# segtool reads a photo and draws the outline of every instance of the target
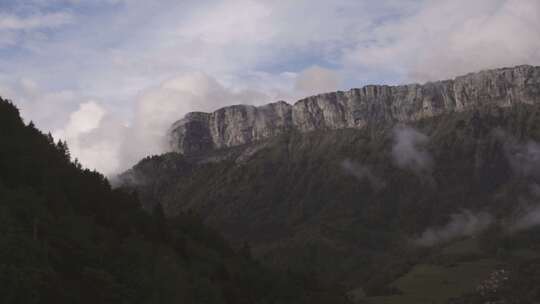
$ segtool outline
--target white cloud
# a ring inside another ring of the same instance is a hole
[[[83,165],[109,175],[127,169],[145,156],[167,152],[169,148],[166,139],[166,134],[172,123],[181,118],[189,111],[212,111],[220,107],[231,104],[261,104],[269,101],[266,95],[252,91],[238,91],[227,88],[209,76],[201,73],[188,73],[163,82],[160,86],[144,91],[137,99],[134,116],[129,126],[124,123],[112,113],[94,101],[83,104],[74,112],[70,115],[70,119],[63,128],[54,133],[56,138],[63,138],[68,142],[72,155],[80,160]]]
[[[135,115],[132,126],[136,131],[136,136],[140,137],[141,143],[148,147],[147,154],[153,154],[162,152],[169,147],[164,146],[166,132],[173,122],[180,119],[187,113],[191,111],[212,111],[223,106],[233,104],[260,104],[270,101],[268,97],[261,93],[250,91],[236,91],[226,88],[212,77],[202,73],[187,73],[163,82],[160,86],[147,90],[138,99]]]
[[[54,138],[66,140],[73,158],[77,158],[84,166],[92,169],[96,169],[106,174],[112,173],[119,169],[120,150],[121,144],[128,134],[125,126],[124,126],[116,120],[108,115],[106,109],[101,105],[95,101],[89,101],[80,105],[79,109],[71,114],[68,123],[64,128],[53,133]]]
[[[80,105],[80,108],[75,112],[70,115],[69,121],[66,127],[66,131],[57,135],[64,137],[72,137],[82,133],[86,133],[93,130],[98,127],[106,112],[100,105],[93,101],[89,101]]]
[[[536,0],[487,0],[469,1],[465,0],[447,1],[423,1],[418,11],[407,18],[392,20],[374,30],[371,42],[360,41],[355,48],[351,48],[344,57],[345,62],[361,68],[386,70],[404,74],[407,80],[416,81],[436,80],[483,69],[524,64],[540,64],[540,3]]]

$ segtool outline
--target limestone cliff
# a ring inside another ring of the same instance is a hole
[[[188,155],[192,155],[217,149],[236,146],[262,140],[293,130],[302,132],[346,128],[361,128],[371,124],[385,122],[406,122],[439,115],[446,112],[459,111],[490,105],[505,107],[518,103],[536,104],[540,102],[540,67],[526,66],[489,70],[458,77],[452,80],[399,86],[372,85],[361,88],[322,94],[297,101],[293,106],[282,101],[258,107],[243,105],[237,105],[223,108],[211,113],[196,112],[187,114],[183,119],[173,124],[169,133],[169,137],[172,150]]]

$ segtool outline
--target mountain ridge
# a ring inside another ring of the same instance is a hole
[[[121,176],[124,189],[138,192],[143,207],[150,209],[158,202],[169,217],[186,211],[200,214],[205,224],[219,231],[236,247],[247,243],[258,261],[273,268],[303,272],[308,271],[332,284],[339,284],[358,297],[356,303],[483,303],[486,297],[475,290],[496,269],[514,269],[509,283],[495,295],[502,299],[535,297],[519,292],[535,283],[523,269],[528,265],[540,265],[540,247],[536,246],[540,224],[530,219],[537,219],[540,178],[540,113],[538,68],[525,66],[470,74],[458,79],[458,85],[450,81],[412,86],[412,100],[424,100],[413,93],[425,88],[453,88],[447,99],[434,99],[444,106],[444,100],[454,101],[452,110],[402,123],[393,116],[391,102],[386,111],[366,113],[383,120],[367,127],[330,128],[325,120],[318,121],[322,127],[302,132],[297,128],[285,129],[281,135],[234,146],[214,147],[210,125],[229,137],[235,122],[233,113],[241,118],[247,107],[252,118],[288,105],[280,103],[261,108],[238,106],[229,107],[215,113],[193,113],[213,150],[190,154],[172,153],[147,158]],[[428,302],[422,279],[426,272],[442,276]],[[392,92],[392,87],[365,87],[366,92]],[[249,136],[254,131],[249,119],[239,120]],[[456,275],[465,282],[464,289],[454,283],[454,271],[468,273]],[[276,115],[270,123],[286,128],[279,118],[289,117]],[[422,289],[413,290],[408,282],[422,283]],[[326,98],[313,97],[313,109]],[[533,266],[530,275],[540,273],[540,267]],[[232,138],[222,136],[223,144]],[[522,249],[529,252],[525,258],[521,253]]]
[[[424,301],[402,301],[402,297],[412,297],[412,291],[391,289],[400,281],[429,266],[438,265],[448,272],[447,265],[463,263],[461,267],[469,269],[468,261],[474,261],[477,268],[488,262],[487,269],[496,269],[500,252],[533,246],[528,237],[539,230],[536,226],[519,234],[507,233],[509,225],[518,224],[523,204],[535,204],[536,198],[531,185],[540,184],[530,168],[537,168],[536,143],[540,141],[540,104],[530,105],[519,103],[507,108],[492,107],[449,113],[403,125],[386,125],[380,128],[326,130],[303,133],[292,132],[258,143],[220,150],[198,157],[172,153],[145,159],[124,176],[127,182],[124,187],[136,190],[148,210],[156,201],[162,205],[165,213],[170,216],[191,210],[200,215],[209,226],[223,233],[226,239],[239,247],[248,242],[255,258],[263,263],[282,270],[313,271],[314,276],[345,286],[347,290],[364,290],[370,300],[366,303],[432,303]],[[478,223],[489,223],[489,228],[470,236],[445,241],[446,226],[459,231],[464,227],[476,227]],[[474,243],[483,249],[453,257],[440,249],[458,244],[461,240]],[[488,273],[483,271],[473,276],[464,276],[471,291]],[[246,160],[238,163],[237,156],[256,146],[264,146]],[[413,152],[398,148],[402,140],[415,142]],[[399,164],[398,158],[411,156],[408,165]],[[394,301],[375,301],[378,296],[395,297]],[[518,247],[511,245],[518,237],[523,239]],[[450,294],[455,297],[464,293],[454,290]],[[439,243],[430,244],[432,235]],[[440,286],[449,286],[444,278]],[[417,157],[430,160],[423,163]],[[522,282],[521,273],[515,279]],[[448,303],[439,299],[433,303]]]
[[[221,108],[211,113],[199,112],[191,112],[171,126],[168,135],[171,150],[186,155],[194,155],[214,150],[247,144],[277,136],[293,130],[303,132],[349,128],[363,128],[374,124],[416,121],[423,118],[432,117],[445,113],[492,105],[507,107],[517,103],[535,104],[540,102],[540,66],[521,65],[515,67],[486,70],[457,77],[449,80],[393,86],[387,85],[369,85],[359,88],[320,94],[301,99],[293,104],[281,101],[260,106],[244,105],[234,105]]]

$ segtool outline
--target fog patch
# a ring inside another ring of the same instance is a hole
[[[495,130],[494,133],[497,139],[503,144],[505,155],[516,178],[524,179],[526,183],[529,183],[527,191],[522,194],[521,203],[525,205],[519,210],[511,221],[505,226],[508,233],[514,233],[530,229],[540,225],[540,205],[538,202],[540,199],[540,143],[530,140],[524,142],[520,142],[513,136],[502,130]]]
[[[490,214],[484,212],[478,213],[474,213],[468,210],[461,211],[463,212],[452,214],[450,217],[450,221],[445,225],[441,227],[433,227],[426,229],[418,239],[414,240],[414,243],[420,246],[428,247],[447,242],[460,238],[474,236],[484,231],[493,223],[494,219]]]
[[[527,199],[523,198],[520,200],[522,204],[521,209],[516,212],[516,215],[507,227],[508,233],[514,233],[534,228],[540,225],[540,204],[537,202],[540,198],[540,185],[536,183],[532,183],[529,188],[530,197]]]
[[[530,229],[535,227],[540,226],[540,205],[536,205],[532,206],[527,206],[520,215],[508,229],[512,233],[518,232]]]
[[[341,164],[341,166],[346,173],[355,177],[360,181],[368,181],[374,190],[378,191],[386,187],[386,183],[382,179],[375,175],[369,167],[360,164],[356,162],[349,159],[345,159]]]
[[[434,161],[430,153],[427,151],[426,146],[429,140],[428,136],[411,127],[403,125],[398,125],[393,130],[393,144],[391,153],[393,162],[400,168],[409,170],[422,177],[429,177],[431,180],[431,175],[433,168]]]
[[[524,178],[540,178],[540,144],[531,140],[525,143],[518,143],[516,139],[510,136],[506,135],[500,138],[506,139],[504,143],[506,156],[514,173],[519,177]]]

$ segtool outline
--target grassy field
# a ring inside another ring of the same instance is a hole
[[[455,255],[478,254],[476,255],[483,254],[479,246],[478,241],[474,238],[466,238],[468,239],[461,240],[450,244],[442,249],[441,254],[449,256],[451,255]]]
[[[493,259],[482,258],[481,252],[476,239],[472,238],[466,239],[454,242],[440,249],[438,256],[444,260],[457,262],[444,263],[440,264],[430,262],[417,265],[406,274],[395,281],[390,285],[400,290],[403,294],[397,295],[366,298],[366,303],[377,304],[406,304],[410,303],[419,304],[445,303],[448,299],[459,296],[475,289],[478,284],[489,276],[490,272],[497,268],[497,261]],[[467,256],[474,257],[469,260],[463,260],[455,257]]]
[[[368,299],[368,303],[378,304],[411,303],[419,304],[444,303],[449,299],[463,294],[472,290],[496,268],[497,264],[496,260],[485,259],[477,261],[457,264],[449,267],[421,264],[414,267],[409,273],[395,281],[392,285],[396,287],[404,293],[401,295],[378,297],[373,297]]]

